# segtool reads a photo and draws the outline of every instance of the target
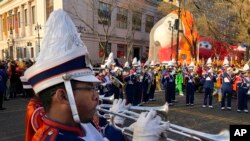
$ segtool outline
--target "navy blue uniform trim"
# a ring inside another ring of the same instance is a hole
[[[62,73],[64,73],[74,70],[82,69],[87,68],[85,62],[85,56],[82,56],[78,57],[74,59],[59,65],[44,71],[36,75],[29,79],[30,84],[33,86],[34,86],[38,83],[51,77],[58,75]]]

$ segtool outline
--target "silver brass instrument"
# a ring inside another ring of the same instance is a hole
[[[108,97],[104,97],[104,95],[100,95],[99,98],[100,101],[104,101],[113,102],[114,100],[114,94]]]
[[[120,81],[119,79],[114,76],[110,75],[112,80],[113,80],[113,84],[118,87],[119,87],[120,84],[123,88],[125,84]]]
[[[134,110],[143,111],[147,111],[154,110],[159,112],[163,112],[167,114],[169,110],[168,103],[165,103],[164,105],[157,107],[152,107],[138,106],[129,106],[129,109],[127,110]],[[108,109],[106,108],[111,108],[112,105],[110,104],[102,104],[97,106],[100,108],[103,108]]]
[[[162,125],[163,123],[167,123],[169,126],[169,128],[163,133],[168,141],[172,141],[175,139],[167,138],[167,132],[170,132],[187,137],[191,139],[199,140],[199,141],[203,140],[216,141],[229,141],[229,132],[228,130],[224,130],[218,134],[210,134],[198,131],[183,127],[178,125],[172,124],[168,121],[161,121]],[[117,113],[116,113],[104,108],[108,108],[112,106],[109,105],[98,105],[97,107],[97,111],[107,113],[103,115],[111,115],[118,116],[135,121],[137,121],[139,114],[135,112],[129,111],[128,110]],[[114,127],[122,131],[122,133],[131,137],[132,137],[132,133],[131,135],[130,132],[134,132],[128,127],[124,127],[122,128],[118,126],[114,123],[112,119],[111,118],[110,122]],[[147,110],[151,108],[152,109],[154,109],[154,107],[149,107],[149,108],[134,106],[134,110],[140,109]],[[109,118],[112,116],[104,116],[103,117]],[[156,107],[156,111],[158,108],[160,107]]]

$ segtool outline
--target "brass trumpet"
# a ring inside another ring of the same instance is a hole
[[[168,104],[169,103],[165,103],[164,105],[157,107],[152,107],[138,106],[129,106],[129,107],[128,111],[129,110],[147,111],[154,110],[160,112],[165,112],[163,113],[167,114],[169,109]],[[102,104],[97,106],[100,108],[103,108],[108,109],[106,108],[111,108],[112,105],[110,104]]]
[[[100,101],[104,101],[113,102],[114,100],[114,94],[108,97],[104,97],[104,95],[100,95],[99,98]]]
[[[229,141],[229,132],[228,130],[224,130],[218,134],[210,134],[198,131],[183,127],[178,125],[172,124],[168,121],[161,121],[162,125],[163,123],[167,123],[169,125],[167,130],[163,133],[168,141],[172,141],[175,139],[167,138],[167,132],[170,132],[187,137],[191,139],[199,140],[199,141],[203,140],[216,141]],[[139,114],[131,111],[126,110],[121,113],[116,113],[106,109],[104,109],[110,107],[110,105],[100,105],[96,107],[98,111],[103,112],[110,115],[118,116],[135,121],[137,121]],[[133,133],[133,131],[128,127],[124,127],[122,128],[118,126],[114,123],[112,119],[108,121],[116,128],[122,131],[122,133],[130,137],[132,137],[132,134],[128,133],[131,132]],[[103,117],[110,118],[110,116],[109,116],[105,116]],[[134,107],[137,108],[137,106]],[[152,106],[151,108],[153,108]],[[126,131],[130,131],[128,132]]]
[[[119,79],[114,76],[110,75],[111,79],[113,80],[113,84],[117,86],[118,88],[119,86],[120,85],[123,87],[126,85],[119,80]]]

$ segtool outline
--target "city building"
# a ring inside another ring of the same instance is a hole
[[[63,9],[68,12],[75,24],[83,40],[89,51],[92,63],[100,63],[106,55],[107,56],[111,50],[114,54],[114,57],[117,58],[123,62],[128,59],[129,60],[134,57],[141,59],[146,59],[149,48],[149,33],[154,24],[160,19],[157,9],[158,0],[0,0],[0,59],[13,59],[36,58],[39,52],[41,42],[44,35],[45,24],[51,12],[57,9]]]

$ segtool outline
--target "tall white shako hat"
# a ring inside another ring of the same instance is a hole
[[[223,62],[223,66],[228,67],[229,66],[229,62],[227,57],[225,57]]]
[[[209,67],[213,66],[212,65],[212,59],[211,58],[212,57],[208,58],[206,65]]]
[[[124,65],[124,68],[130,68],[128,61],[126,61]]]
[[[112,51],[109,55],[110,56],[106,59],[104,64],[102,65],[101,66],[102,69],[109,68],[110,68],[111,65],[115,65],[113,53]]]
[[[242,70],[244,72],[248,72],[250,69],[248,64],[245,64]]]
[[[138,58],[134,57],[132,62],[132,66],[138,66],[137,59]]]
[[[173,58],[171,61],[173,65],[176,65],[176,60]]]
[[[195,66],[193,61],[189,64],[188,68],[190,69],[194,69]]]
[[[150,63],[148,59],[144,64],[143,68],[144,67],[145,67],[149,66],[149,62]]]
[[[109,68],[110,68],[111,64],[112,64],[112,60],[107,59],[106,61],[105,59],[105,63],[102,65],[101,66],[102,69]]]
[[[150,67],[154,67],[155,65],[155,63],[153,59],[150,64]]]
[[[42,91],[52,86],[56,85],[60,83],[64,83],[69,100],[71,110],[73,118],[75,122],[80,123],[80,121],[70,81],[71,80],[86,82],[99,83],[100,81],[95,77],[89,60],[89,56],[87,48],[81,40],[80,35],[77,31],[76,27],[68,15],[61,8],[51,13],[49,18],[45,26],[45,34],[41,45],[41,49],[38,57],[35,64],[29,68],[25,72],[25,77],[31,85],[36,94],[38,94]]]
[[[141,62],[140,59],[137,63],[138,66],[141,67]]]
[[[172,61],[169,61],[167,65],[167,68],[172,68],[174,66]]]
[[[32,87],[24,76],[21,76],[20,79],[22,83],[23,87],[23,89],[32,89]]]
[[[111,63],[111,65],[116,65],[114,60],[114,56],[112,51],[109,55],[108,59]]]
[[[168,64],[168,61],[162,61],[161,65],[162,63],[162,67],[163,66]]]

